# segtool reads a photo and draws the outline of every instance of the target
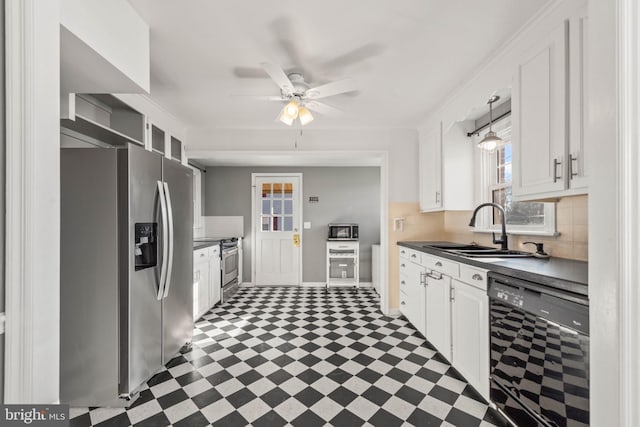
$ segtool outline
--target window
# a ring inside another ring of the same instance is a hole
[[[262,183],[262,190],[261,201],[262,205],[261,216],[262,231],[265,232],[293,231],[293,183]]]
[[[511,126],[510,118],[506,117],[493,125],[494,131],[505,141],[505,145],[492,152],[478,150],[480,178],[478,181],[480,185],[479,193],[481,202],[492,202],[505,207],[508,233],[519,234],[541,234],[546,235],[555,234],[555,204],[538,202],[518,202],[513,200],[512,193],[512,159]],[[478,212],[478,229],[495,230],[500,228],[502,219],[501,214],[497,209],[485,209],[484,212]]]

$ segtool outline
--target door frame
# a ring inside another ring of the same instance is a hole
[[[271,177],[288,176],[297,177],[299,181],[299,188],[297,200],[299,207],[300,222],[299,233],[300,245],[298,267],[299,282],[297,286],[301,286],[303,281],[303,252],[304,248],[303,235],[303,173],[297,172],[284,172],[280,173],[266,172],[257,172],[251,174],[251,236],[251,282],[252,286],[257,286],[256,281],[256,235],[257,231],[256,222],[256,179],[259,177]]]

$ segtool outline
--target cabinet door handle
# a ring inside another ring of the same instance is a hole
[[[416,254],[412,254],[411,257],[413,258],[417,258]]]
[[[482,280],[482,276],[481,275],[476,273],[477,274],[473,274],[472,279],[474,280],[478,280],[478,281]]]
[[[404,268],[406,267],[405,264],[401,264],[401,267]]]
[[[403,305],[405,305],[407,304],[403,301],[402,300],[401,305],[405,306]]]
[[[440,267],[444,266],[443,265],[442,263],[438,261],[438,262],[435,263],[435,266]]]
[[[554,158],[553,161],[553,182],[556,183],[558,179],[560,179],[563,177],[560,175],[558,175],[558,166],[562,165],[562,162],[557,159],[559,158]]]
[[[569,156],[569,160],[568,164],[569,168],[569,178],[572,180],[574,176],[580,175],[577,171],[578,168],[576,167],[576,172],[574,172],[573,162],[575,161],[577,166],[578,158],[578,154],[574,157],[571,153]]]
[[[440,193],[441,192],[437,191],[435,193],[435,201],[437,203],[435,204],[440,203]]]
[[[406,285],[406,283],[403,279],[403,281],[401,281],[401,285]]]

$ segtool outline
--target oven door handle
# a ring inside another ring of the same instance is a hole
[[[238,253],[238,247],[231,249],[224,249],[222,252],[222,257],[225,258],[227,257]]]

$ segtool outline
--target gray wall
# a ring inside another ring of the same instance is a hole
[[[312,228],[303,230],[303,282],[326,282],[326,265],[325,246],[327,235],[327,224],[334,222],[351,222],[360,224],[360,279],[364,282],[371,282],[371,245],[380,243],[380,167],[306,167],[302,168],[280,167],[209,167],[206,174],[206,194],[204,200],[205,216],[244,216],[244,232],[245,232],[243,276],[247,282],[251,277],[251,174],[263,172],[303,173],[303,221],[311,222]],[[319,203],[309,203],[309,196],[319,196]]]

